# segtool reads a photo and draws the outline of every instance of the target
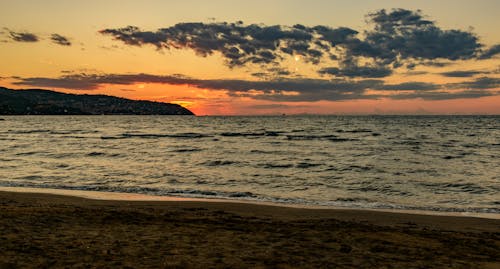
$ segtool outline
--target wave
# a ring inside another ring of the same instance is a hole
[[[341,139],[336,135],[286,135],[287,139],[290,140],[324,140],[337,139]]]
[[[373,131],[369,129],[365,129],[362,128],[358,129],[348,130],[338,129],[337,132],[340,133],[345,133],[343,132],[348,133],[372,133]]]
[[[323,164],[313,163],[305,162],[301,162],[295,165],[296,168],[300,168],[305,169],[303,168],[308,168],[320,166]]]
[[[26,152],[20,152],[15,154],[15,156],[29,156],[41,154],[45,153],[46,152],[36,151],[28,151]]]
[[[360,191],[364,193],[367,192],[372,192],[381,193],[386,195],[404,197],[413,196],[415,195],[407,191],[399,190],[389,185],[378,186],[376,185],[367,185],[369,186],[353,187],[349,187],[348,190],[355,191]]]
[[[113,157],[111,158],[123,156],[122,154],[114,153],[109,153],[97,151],[93,151],[86,154],[86,156],[91,157]]]
[[[74,129],[72,130],[51,130],[49,133],[49,134],[62,135],[82,134],[92,134],[99,133],[99,131],[95,130],[88,130],[78,129]]]
[[[207,161],[203,163],[202,164],[202,165],[209,166],[223,166],[230,165],[238,163],[239,162],[224,160],[213,160],[211,161]]]
[[[329,138],[328,140],[332,142],[343,142],[352,141],[356,141],[357,139],[340,138]]]
[[[486,188],[476,184],[472,183],[453,183],[447,182],[443,183],[421,182],[417,184],[428,188],[435,193],[446,193],[444,192],[453,193],[462,193],[483,194],[499,192],[493,188]]]
[[[282,134],[284,132],[278,131],[264,131],[262,132],[223,132],[219,134],[220,136],[229,137],[250,137],[269,136],[278,136]]]
[[[199,148],[176,148],[178,149],[173,149],[169,151],[172,152],[177,153],[181,153],[198,152],[203,151],[203,149]]]
[[[86,155],[91,157],[96,156],[102,156],[107,154],[103,152],[89,152],[91,153],[87,153]]]
[[[320,206],[350,208],[367,209],[407,210],[412,211],[416,210],[423,211],[451,213],[477,213],[500,214],[500,209],[497,207],[466,207],[432,206],[416,206],[377,202],[377,201],[356,197],[341,197],[331,200],[317,200],[297,198],[289,198],[265,196],[246,191],[228,191],[210,190],[188,189],[162,189],[143,187],[121,187],[99,186],[71,186],[51,184],[41,184],[2,182],[0,186],[5,187],[23,187],[49,189],[76,190],[91,191],[129,193],[143,194],[157,196],[176,196],[190,198],[197,198],[234,199],[247,201],[264,202],[269,202],[279,204],[307,206]],[[493,205],[495,205],[500,202],[494,202]]]
[[[298,163],[261,163],[256,166],[258,167],[268,169],[283,169],[292,168],[305,169],[320,166],[324,164],[318,163],[304,162],[300,162]]]
[[[144,133],[124,133],[119,135],[113,136],[101,136],[101,139],[119,139],[138,138],[147,139],[168,138],[191,139],[197,139],[201,138],[212,137],[211,135],[196,133],[182,133],[166,134]]]
[[[262,163],[264,164],[259,164],[258,166],[263,168],[270,169],[277,169],[282,168],[280,169],[287,168],[293,168],[294,166],[294,164],[286,163],[282,164],[284,163]]]
[[[43,133],[49,133],[53,131],[49,129],[35,129],[33,130],[19,130],[15,131],[11,130],[8,130],[9,133],[16,134],[26,134]]]

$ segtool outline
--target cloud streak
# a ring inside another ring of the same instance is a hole
[[[500,54],[500,44],[496,44],[498,45],[495,45],[481,53],[479,59],[488,59],[492,58],[498,54]]]
[[[464,90],[466,91],[450,92],[426,92],[406,93],[394,95],[389,96],[389,98],[397,100],[412,99],[419,98],[425,100],[440,100],[463,99],[469,99],[485,97],[499,95],[499,92],[494,92],[475,90]]]
[[[36,35],[32,33],[26,32],[17,32],[9,31],[10,38],[14,41],[19,42],[26,42],[30,43],[37,42],[39,41],[39,37]]]
[[[440,73],[442,76],[449,77],[456,77],[461,78],[468,77],[472,77],[479,74],[488,74],[489,72],[478,71],[474,70],[460,70],[456,71],[452,71]]]
[[[374,66],[366,65],[362,66],[352,65],[345,65],[341,67],[329,67],[320,69],[317,73],[324,74],[334,75],[340,77],[346,77],[353,78],[357,77],[368,78],[380,78],[385,77],[391,75],[393,71],[391,69],[384,66]]]
[[[18,32],[7,29],[9,28],[4,28],[8,33],[8,38],[12,41],[18,42],[33,43],[39,42],[44,38],[42,38],[37,34],[29,32]],[[72,44],[68,37],[66,37],[56,33],[52,33],[48,38],[52,43],[57,44],[63,46],[71,46]],[[4,32],[0,32],[0,35],[5,33]],[[7,42],[9,41],[4,41]]]
[[[15,78],[15,85],[86,90],[94,90],[106,85],[131,85],[139,83],[153,83],[171,85],[187,85],[195,88],[226,91],[229,96],[240,97],[248,97],[254,99],[282,102],[286,101],[293,102],[316,101],[325,100],[332,101],[387,98],[398,99],[405,99],[422,98],[428,100],[440,100],[462,98],[475,98],[498,95],[500,92],[494,90],[500,88],[500,78],[482,77],[458,83],[450,83],[442,85],[424,82],[407,82],[396,84],[387,84],[383,80],[373,79],[352,80],[348,79],[309,79],[305,78],[279,79],[263,81],[230,79],[198,79],[180,75],[124,74],[97,74],[77,73],[75,74],[66,74],[57,78],[37,77]],[[387,95],[387,91],[393,92]]]
[[[68,38],[58,34],[55,33],[51,35],[51,41],[55,44],[57,44],[63,46],[71,46],[71,43]]]

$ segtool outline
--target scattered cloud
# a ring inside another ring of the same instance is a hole
[[[495,45],[482,52],[479,58],[480,59],[489,59],[497,55],[498,54],[500,54],[500,44],[496,44],[498,45]]]
[[[143,30],[136,26],[103,29],[99,32],[127,45],[140,47],[150,45],[159,50],[170,49],[188,49],[203,57],[216,54],[221,55],[230,68],[251,65],[280,67],[286,58],[298,56],[306,62],[315,66],[320,74],[336,77],[361,78],[379,78],[391,75],[394,69],[404,66],[411,70],[419,65],[442,67],[458,60],[479,59],[489,58],[498,53],[499,47],[495,46],[485,50],[474,33],[456,29],[442,29],[433,21],[426,19],[422,12],[403,9],[394,9],[390,11],[381,10],[368,14],[368,22],[372,27],[362,33],[354,29],[343,27],[332,28],[328,26],[320,25],[310,27],[298,24],[292,26],[280,25],[245,24],[241,22],[180,23],[172,26],[151,31]],[[256,76],[264,76],[263,72],[257,72]]]
[[[267,68],[260,72],[256,72],[251,74],[252,76],[263,79],[271,79],[279,77],[284,77],[292,75],[292,72],[291,72],[286,69],[278,67],[273,67],[271,68]]]
[[[472,77],[479,74],[486,74],[490,72],[477,71],[475,70],[465,70],[463,71],[452,71],[440,73],[442,76],[449,77]]]
[[[401,91],[428,91],[437,90],[441,88],[441,86],[437,84],[432,83],[420,82],[403,82],[405,83],[393,84],[383,84],[376,87],[377,90]]]
[[[474,32],[455,29],[443,29],[420,12],[403,9],[377,10],[367,15],[368,29],[363,31],[344,27],[289,25],[246,24],[242,22],[179,23],[169,27],[152,30],[143,30],[135,26],[104,29],[98,32],[128,46],[151,46],[159,50],[184,49],[193,51],[202,58],[219,54],[230,68],[249,67],[255,80],[235,79],[201,79],[175,74],[171,75],[133,74],[114,74],[100,73],[94,70],[64,71],[60,77],[11,77],[14,85],[85,90],[95,90],[107,85],[122,85],[121,91],[133,91],[124,86],[145,83],[156,83],[170,85],[188,85],[195,88],[224,91],[227,95],[276,102],[272,104],[255,105],[254,109],[284,109],[288,106],[277,102],[297,102],[326,100],[333,101],[381,98],[439,100],[481,97],[499,95],[500,78],[485,76],[493,76],[499,72],[474,70],[458,70],[436,73],[445,77],[464,78],[462,82],[441,84],[417,81],[411,81],[389,84],[382,79],[397,73],[409,75],[420,75],[430,73],[416,68],[421,66],[425,67],[442,68],[466,60],[480,60],[491,59],[500,53],[500,44],[489,47],[485,47]],[[36,42],[41,39],[35,34],[27,32],[15,32],[4,28],[6,37],[18,42]],[[305,78],[297,71],[291,71],[289,60],[304,61],[317,75]],[[71,41],[66,37],[55,33],[50,36],[50,42],[64,46],[72,46]],[[116,49],[118,45],[114,45],[106,49]],[[400,72],[403,67],[406,72]]]
[[[471,81],[468,81],[457,83],[446,84],[446,87],[456,89],[484,89],[482,90],[491,89],[496,89],[500,88],[500,78],[484,77],[480,77],[476,79]]]
[[[56,44],[64,46],[71,46],[71,43],[68,38],[58,34],[56,34],[55,33],[51,35],[51,41]]]
[[[454,64],[453,62],[447,61],[441,61],[437,60],[435,61],[425,61],[420,63],[420,65],[432,67],[444,67],[449,66]]]
[[[403,74],[403,75],[408,76],[418,76],[427,74],[430,72],[424,71],[408,71],[404,73]]]
[[[369,65],[360,66],[356,65],[343,65],[341,68],[337,67],[328,67],[320,69],[319,72],[321,74],[325,74],[334,75],[340,77],[348,77],[352,78],[356,77],[371,78],[379,78],[386,77],[391,75],[393,71],[389,68],[385,66],[377,65],[379,66]]]
[[[294,27],[285,27],[278,25],[271,26],[251,25],[245,25],[241,22],[229,23],[180,23],[171,27],[159,29],[155,31],[143,31],[137,27],[131,26],[115,29],[105,29],[100,31],[101,34],[112,36],[116,40],[121,41],[128,45],[137,46],[152,45],[159,49],[192,49],[200,56],[206,57],[216,52],[220,53],[230,67],[241,66],[251,63],[256,64],[267,64],[278,63],[286,54],[290,55],[299,54],[305,56],[309,61],[313,61],[322,55],[321,51],[315,49],[310,43],[313,37],[310,31]]]
[[[368,15],[369,20],[375,25],[374,30],[365,32],[367,36],[365,42],[374,50],[361,52],[369,56],[371,55],[393,62],[398,62],[398,58],[405,59],[420,59],[427,60],[442,59],[455,60],[475,58],[479,50],[482,46],[478,41],[478,37],[474,34],[470,32],[455,29],[449,30],[444,30],[440,28],[432,21],[424,19],[420,11],[414,11],[402,9],[395,9],[389,12],[383,9]]]
[[[37,42],[39,41],[39,37],[36,35],[32,33],[26,32],[17,32],[9,31],[10,38],[14,41],[19,42]]]
[[[287,81],[300,80],[301,73],[297,69],[293,72],[284,67],[290,67],[288,60],[299,59],[307,64],[321,77],[330,77],[336,81],[349,80],[378,79],[391,76],[395,73],[405,73],[399,68],[406,68],[406,75],[424,75],[423,71],[411,71],[420,66],[440,68],[451,65],[463,60],[481,60],[490,59],[500,54],[500,44],[489,47],[483,45],[476,34],[469,30],[451,29],[444,29],[436,22],[430,19],[419,10],[396,9],[388,10],[382,9],[366,15],[367,30],[359,30],[346,27],[332,27],[323,25],[307,26],[299,24],[287,25],[246,24],[241,21],[233,22],[187,22],[152,30],[144,30],[136,26],[103,29],[98,32],[128,46],[151,46],[159,50],[185,49],[193,51],[201,57],[220,55],[229,68],[246,67],[258,67],[257,71],[251,71],[252,76],[271,83],[278,80]],[[103,77],[83,78],[68,75],[68,79],[53,81],[48,78],[32,78],[34,84],[56,84],[61,87],[77,84],[86,89],[97,87],[95,81]],[[3,28],[4,33],[11,41],[22,42],[37,42],[41,39],[37,34],[26,32],[18,32]],[[466,78],[491,73],[472,70],[458,70],[438,73],[443,76],[449,77]],[[72,46],[69,38],[53,32],[47,40],[62,46]],[[116,44],[102,49],[117,49]],[[410,86],[433,88],[429,85],[415,85]],[[390,85],[384,85],[390,90]]]
[[[7,28],[3,28],[8,32],[8,36],[12,41],[19,42],[28,42],[35,43],[33,42],[38,42],[42,39],[37,34],[28,32],[18,32],[12,31]],[[64,46],[71,46],[72,44],[68,38],[59,34],[54,33],[50,35],[50,39],[53,43]],[[4,32],[0,32],[1,35]]]

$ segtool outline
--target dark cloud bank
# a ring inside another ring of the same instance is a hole
[[[395,9],[389,12],[382,10],[369,14],[367,18],[373,29],[362,32],[346,27],[333,28],[321,25],[311,27],[298,24],[292,26],[274,25],[270,26],[254,24],[247,25],[242,22],[232,23],[225,22],[217,23],[180,23],[173,26],[152,31],[145,31],[135,26],[105,29],[100,32],[128,45],[135,46],[151,45],[159,49],[192,49],[201,57],[219,53],[230,67],[242,66],[250,64],[265,65],[279,65],[285,57],[292,55],[300,55],[307,61],[313,64],[323,64],[318,72],[324,75],[331,75],[337,77],[353,77],[376,78],[392,75],[392,69],[404,66],[410,69],[420,64],[427,65],[444,60],[451,61],[473,59],[488,59],[500,53],[500,45],[485,49],[474,33],[455,29],[449,30],[441,29],[434,21],[428,20],[418,11]],[[334,62],[337,66],[323,66]]]
[[[380,91],[391,91],[392,95],[384,96],[392,99],[405,99],[422,98],[428,100],[437,100],[463,98],[475,98],[496,95],[500,94],[496,89],[500,87],[500,79],[483,77],[460,83],[452,83],[441,85],[431,83],[415,82],[408,82],[397,84],[387,84],[377,79],[350,80],[340,79],[279,79],[268,81],[232,80],[224,79],[206,80],[177,75],[162,76],[147,74],[82,74],[69,74],[56,78],[33,77],[29,78],[17,78],[16,85],[73,89],[92,90],[106,84],[123,85],[131,85],[137,83],[156,83],[172,85],[187,85],[204,89],[225,90],[232,96],[246,96],[256,99],[278,101],[311,101],[328,100],[332,101],[362,99],[376,99],[384,97]],[[367,90],[372,90],[378,94],[367,94]]]

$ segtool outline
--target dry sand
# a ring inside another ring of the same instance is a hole
[[[36,193],[0,192],[0,268],[224,268],[500,268],[500,220],[468,217],[435,216],[356,210],[312,209],[291,208],[243,203],[188,201],[116,201],[94,200],[75,197]]]

